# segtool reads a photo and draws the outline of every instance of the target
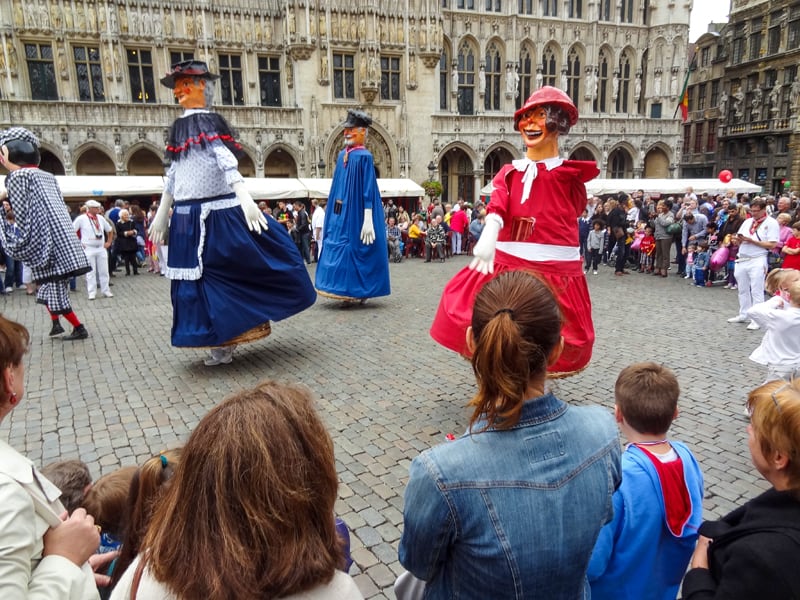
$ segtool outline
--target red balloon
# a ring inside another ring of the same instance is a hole
[[[731,171],[726,169],[719,172],[719,180],[724,183],[729,183],[732,179],[732,175]]]

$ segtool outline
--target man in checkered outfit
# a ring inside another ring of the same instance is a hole
[[[88,332],[72,309],[69,296],[69,278],[90,272],[91,268],[73,228],[66,206],[54,176],[37,168],[40,160],[38,138],[31,132],[19,126],[0,132],[0,163],[10,171],[5,181],[6,191],[0,191],[0,199],[8,198],[15,215],[15,223],[9,223],[5,218],[5,211],[1,209],[0,242],[9,255],[31,267],[33,281],[39,284],[37,302],[46,305],[53,322],[50,337],[65,333],[58,318],[62,315],[74,328],[63,340],[76,340],[88,338]]]

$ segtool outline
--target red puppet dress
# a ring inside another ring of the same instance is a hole
[[[469,355],[466,345],[466,329],[471,324],[473,303],[477,294],[484,284],[504,271],[527,270],[535,273],[550,285],[561,307],[563,319],[564,350],[557,362],[548,368],[550,376],[567,376],[585,368],[590,361],[594,337],[590,299],[579,252],[578,218],[586,207],[587,197],[585,183],[599,174],[595,162],[566,160],[554,158],[536,162],[523,158],[503,167],[493,179],[494,188],[486,215],[497,215],[503,224],[498,237],[493,273],[485,274],[464,267],[445,287],[430,333],[438,343],[465,356]],[[530,190],[528,197],[524,198],[526,183]]]

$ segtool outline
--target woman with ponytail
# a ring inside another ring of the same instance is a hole
[[[401,576],[396,587],[398,600],[423,596],[427,599],[450,598],[582,598],[586,587],[585,572],[600,528],[612,517],[611,495],[620,482],[620,448],[617,430],[611,414],[599,407],[577,407],[566,404],[546,389],[546,369],[558,360],[564,343],[559,305],[550,287],[530,272],[510,271],[486,283],[476,298],[466,338],[478,391],[468,405],[473,409],[467,431],[460,439],[425,451],[412,462],[404,507],[404,529],[399,548],[400,563],[410,572]]]

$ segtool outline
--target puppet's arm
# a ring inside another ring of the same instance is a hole
[[[371,208],[364,208],[364,220],[360,234],[360,238],[363,244],[370,245],[375,241],[375,234],[373,222],[373,212]]]
[[[169,225],[169,213],[173,203],[173,197],[171,193],[164,191],[161,198],[158,209],[149,229],[149,238],[155,244],[163,244]]]
[[[479,240],[475,245],[473,249],[474,258],[469,266],[470,269],[475,270],[483,274],[493,273],[495,253],[496,245],[499,233],[503,225],[502,219],[496,214],[492,213],[487,216],[484,228]]]
[[[236,196],[239,201],[249,228],[249,229],[258,235],[262,230],[267,232],[268,226],[266,218],[262,212],[258,207],[247,190],[243,181],[232,183],[232,188]]]

